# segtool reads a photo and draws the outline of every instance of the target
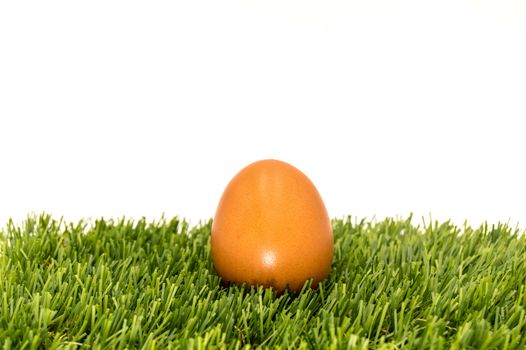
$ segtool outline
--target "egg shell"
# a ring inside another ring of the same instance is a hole
[[[321,197],[313,183],[301,171],[289,164],[278,160],[261,160],[249,165],[236,174],[227,186],[221,198],[213,221],[211,239],[211,251],[214,267],[224,281],[240,284],[244,283],[269,287],[281,292],[288,288],[294,292],[300,291],[307,280],[312,279],[314,289],[329,273],[333,256],[333,233],[328,213]]]

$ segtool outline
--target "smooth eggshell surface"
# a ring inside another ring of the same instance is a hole
[[[278,160],[263,160],[251,164],[240,171],[228,184],[221,198],[213,221],[211,241],[212,258],[216,271],[224,281],[271,287],[280,292],[287,288],[298,293],[307,280],[313,278],[313,288],[329,274],[333,256],[333,235],[329,217],[321,197],[314,185],[301,171],[289,164]]]

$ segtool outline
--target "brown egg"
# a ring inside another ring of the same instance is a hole
[[[220,200],[212,225],[211,246],[212,259],[217,273],[222,277],[223,281],[271,287],[280,292],[288,288],[294,292],[300,291],[306,280],[312,279],[314,288],[329,274],[333,256],[333,235],[329,217],[323,201],[313,183],[301,171],[289,164],[278,160],[261,160],[249,165],[236,174],[227,186]]]

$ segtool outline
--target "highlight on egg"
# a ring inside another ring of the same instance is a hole
[[[333,257],[333,233],[328,213],[321,197],[311,180],[297,168],[283,161],[268,159],[255,162],[240,170],[227,185],[221,197],[213,220],[211,239],[211,251],[214,267],[223,281],[238,284],[260,285],[281,292],[287,289],[293,292],[299,292],[307,280],[313,280],[311,285],[314,289],[329,274]]]

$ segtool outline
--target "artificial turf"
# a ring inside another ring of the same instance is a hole
[[[519,231],[504,225],[459,228],[448,222],[415,225],[411,220],[388,219],[376,222],[351,219],[333,220],[335,251],[332,270],[328,279],[313,291],[306,285],[301,293],[276,295],[269,289],[249,287],[224,286],[214,271],[210,256],[210,221],[192,228],[179,218],[165,219],[155,222],[123,220],[98,220],[89,225],[85,222],[67,223],[43,215],[28,218],[23,225],[8,224],[0,235],[0,344],[4,349],[79,348],[91,349],[246,348],[251,347],[333,349],[517,349],[526,348],[526,237]]]

